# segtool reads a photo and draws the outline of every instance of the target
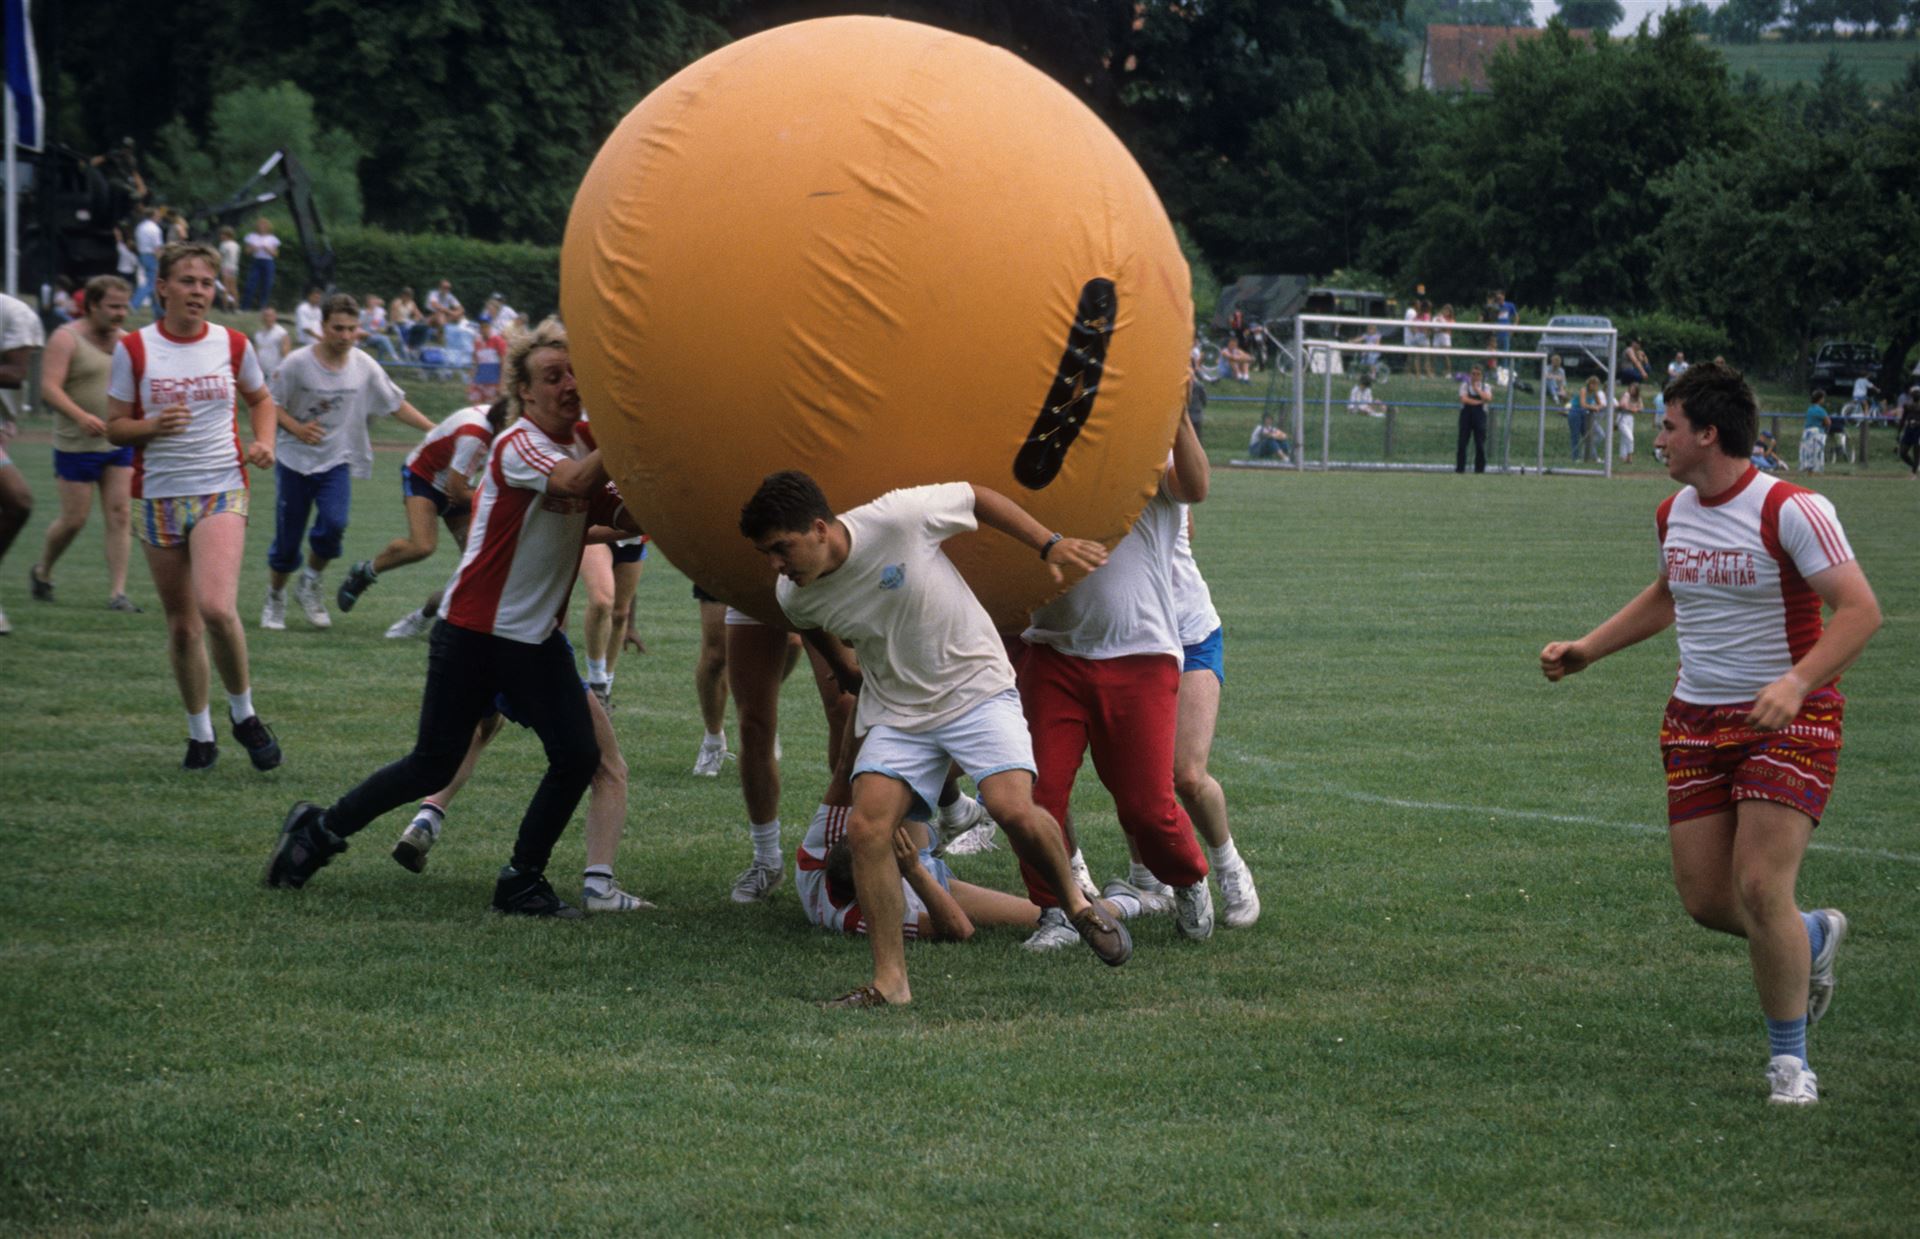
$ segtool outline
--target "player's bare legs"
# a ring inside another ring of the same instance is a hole
[[[1794,900],[1798,871],[1813,828],[1812,819],[1785,805],[1758,799],[1737,802],[1738,826],[1734,841],[1732,886],[1746,926],[1751,961],[1763,1011],[1772,1020],[1791,1020],[1806,1015],[1808,1004],[1810,957],[1808,931]]]
[[[1033,867],[1048,885],[1071,921],[1089,902],[1071,876],[1063,832],[1058,822],[1033,800],[1033,774],[1023,770],[1007,770],[991,775],[978,783],[980,798],[1006,835],[1019,860]]]
[[[197,611],[206,631],[212,660],[229,695],[243,693],[249,689],[248,653],[244,629],[236,608],[238,582],[243,556],[247,521],[235,513],[219,513],[198,522],[189,535],[189,562]]]
[[[902,1005],[912,1000],[905,964],[903,923],[904,905],[899,869],[893,853],[892,834],[911,806],[914,795],[905,783],[870,771],[853,780],[853,807],[848,819],[846,837],[852,856],[856,896],[868,926],[868,938],[874,966],[871,987],[890,1005]]]
[[[693,773],[703,777],[717,777],[725,760],[732,755],[727,750],[724,728],[728,690],[727,681],[725,604],[702,599],[698,602],[700,625],[700,647],[694,671],[696,695],[705,730]]]
[[[754,624],[726,625],[727,677],[735,704],[740,734],[738,765],[754,850],[752,864],[735,879],[732,896],[735,902],[760,902],[780,883],[784,868],[780,848],[780,769],[776,752],[779,694],[785,678],[798,656],[799,639],[783,630]]]
[[[169,661],[184,708],[190,716],[208,709],[209,667],[205,644],[205,630],[195,598],[193,572],[187,547],[160,548],[143,544],[156,593],[166,619]]]
[[[1261,906],[1250,870],[1234,845],[1224,790],[1208,769],[1221,699],[1222,682],[1211,669],[1201,668],[1181,674],[1178,691],[1174,761],[1174,789],[1207,847],[1214,874],[1221,887],[1225,910],[1222,918],[1229,927],[1243,928],[1257,922]]]
[[[610,717],[594,694],[589,693],[589,711],[601,756],[590,786],[585,831],[586,860],[590,870],[598,866],[611,870],[623,835],[628,807],[628,768],[621,754]]]
[[[404,503],[408,532],[406,536],[392,540],[372,561],[375,572],[380,573],[429,558],[436,550],[440,517],[432,500],[421,496],[408,496]]]

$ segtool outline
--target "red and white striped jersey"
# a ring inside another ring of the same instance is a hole
[[[859,904],[851,900],[843,904],[834,903],[828,892],[826,873],[826,855],[845,835],[849,806],[822,806],[817,812],[808,832],[796,850],[796,888],[809,922],[831,931],[848,934],[865,934],[868,930]],[[904,937],[917,939],[921,919],[928,912],[924,903],[902,877]]]
[[[1690,485],[1660,504],[1657,519],[1662,574],[1674,596],[1681,664],[1674,695],[1682,701],[1706,706],[1750,702],[1805,655],[1822,634],[1821,600],[1806,579],[1854,558],[1831,504],[1824,496],[1750,468],[1722,495],[1704,501]]]
[[[450,475],[456,473],[470,479],[492,443],[493,431],[487,419],[488,405],[474,405],[454,412],[441,421],[406,457],[405,464],[413,474],[443,493],[448,493]]]
[[[120,339],[111,360],[109,396],[132,405],[135,419],[155,417],[169,405],[186,404],[192,417],[183,434],[155,437],[136,447],[132,491],[134,498],[161,498],[218,494],[248,486],[238,430],[238,404],[241,392],[265,388],[266,380],[251,343],[243,333],[223,326],[207,325],[196,339],[183,339],[169,335],[157,321]]]
[[[581,460],[592,451],[579,434],[562,443],[549,436],[530,420],[522,417],[496,438],[476,497],[465,551],[448,587],[442,609],[447,622],[463,628],[529,644],[540,644],[562,625],[588,526],[590,502],[585,498],[563,498],[547,494],[548,477],[562,460]]]

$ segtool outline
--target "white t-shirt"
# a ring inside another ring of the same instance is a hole
[[[230,237],[221,241],[218,246],[218,251],[221,268],[223,273],[237,272],[240,258],[240,243]]]
[[[317,343],[322,339],[324,330],[324,317],[320,306],[304,300],[295,308],[295,341],[297,346],[307,346]]]
[[[325,365],[314,347],[296,349],[272,377],[270,386],[275,402],[298,422],[322,424],[327,434],[318,444],[305,444],[282,427],[276,432],[276,460],[292,471],[313,476],[344,464],[350,466],[350,477],[370,478],[374,458],[367,425],[371,417],[395,414],[404,402],[404,393],[370,355],[351,348],[338,370]]]
[[[1863,376],[1855,379],[1852,391],[1852,399],[1856,402],[1864,402],[1868,400],[1871,391],[1872,385],[1869,379]]]
[[[895,490],[839,516],[851,540],[848,558],[839,568],[803,587],[782,576],[776,583],[776,596],[785,614],[800,629],[822,629],[850,643],[859,655],[865,683],[858,699],[857,730],[862,734],[881,723],[909,733],[933,729],[1016,685],[1011,665],[990,617],[942,549],[945,539],[977,529],[972,486],[963,481]]]
[[[259,259],[275,259],[281,244],[280,239],[274,234],[255,231],[244,238],[245,246],[249,257]]]
[[[1068,655],[1094,660],[1146,654],[1164,654],[1178,659],[1184,654],[1173,591],[1172,568],[1178,531],[1184,525],[1182,506],[1167,494],[1164,483],[1104,564],[1078,583],[1066,595],[1034,611],[1030,627],[1021,635],[1027,643],[1048,645]]]
[[[287,357],[288,334],[285,327],[276,322],[271,328],[264,328],[252,334],[252,338],[263,372],[270,378],[276,373]]]
[[[1179,638],[1183,646],[1190,646],[1205,640],[1213,631],[1221,626],[1221,620],[1212,602],[1210,590],[1197,565],[1192,549],[1189,527],[1189,505],[1178,504],[1178,523],[1171,571]]]
[[[1802,658],[1822,634],[1821,599],[1805,579],[1854,558],[1831,504],[1824,496],[1750,468],[1728,493],[1706,503],[1690,485],[1661,503],[1657,516],[1662,572],[1674,597],[1681,668],[1673,696],[1692,704],[1717,705],[1750,702]]]
[[[120,339],[111,360],[109,397],[132,404],[135,418],[157,416],[167,405],[187,404],[191,415],[187,430],[180,435],[155,437],[136,447],[132,494],[136,499],[213,495],[247,487],[238,423],[240,394],[267,385],[251,342],[240,331],[207,324],[198,337],[187,341],[168,335],[161,323],[153,323]]]
[[[455,626],[529,644],[540,644],[562,625],[588,528],[590,501],[547,495],[548,478],[560,460],[583,460],[592,450],[577,432],[564,444],[549,436],[529,419],[521,418],[496,438],[474,505],[466,548],[446,591],[442,613]]]
[[[41,349],[45,343],[44,327],[38,314],[22,300],[0,292],[0,354],[22,348]],[[0,421],[17,419],[23,407],[23,392],[21,388],[0,388]]]
[[[413,474],[442,492],[448,493],[451,475],[456,473],[471,480],[492,442],[493,430],[487,419],[488,405],[474,405],[457,411],[440,422],[406,457],[405,464]]]
[[[135,249],[140,256],[157,256],[164,243],[162,227],[150,217],[137,222],[134,231]]]

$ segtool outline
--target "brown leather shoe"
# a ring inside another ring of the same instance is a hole
[[[1123,924],[1109,915],[1097,901],[1090,901],[1082,911],[1070,918],[1073,927],[1101,961],[1109,966],[1119,966],[1127,962],[1132,952],[1131,938]]]
[[[877,988],[869,985],[863,985],[837,998],[825,1001],[820,1004],[823,1009],[862,1009],[889,1006],[888,1001]]]

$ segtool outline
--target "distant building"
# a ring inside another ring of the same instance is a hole
[[[1434,24],[1427,27],[1420,76],[1421,87],[1431,91],[1488,94],[1487,67],[1500,50],[1519,42],[1540,37],[1546,33],[1544,28]],[[1579,39],[1591,38],[1587,30],[1572,30],[1570,34]]]

